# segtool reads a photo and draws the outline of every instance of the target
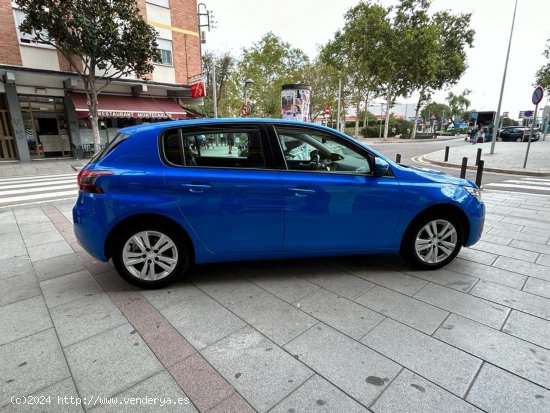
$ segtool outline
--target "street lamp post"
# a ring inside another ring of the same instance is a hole
[[[506,79],[507,69],[510,52],[513,32],[516,14],[517,6],[518,1],[516,0],[515,5],[510,35],[508,49],[506,59],[501,88],[499,101],[495,121],[493,127],[494,129],[496,126],[496,131],[493,132],[493,136],[491,141],[491,145],[490,154],[494,154],[494,148],[498,133],[498,128],[500,120],[500,114],[505,83]]]

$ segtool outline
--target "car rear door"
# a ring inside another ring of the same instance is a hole
[[[400,217],[402,196],[399,184],[393,176],[376,177],[369,173],[370,166],[367,152],[346,142],[343,138],[314,129],[289,126],[275,125],[273,139],[277,139],[287,168],[281,172],[285,206],[285,225],[284,250],[288,252],[309,251],[344,251],[381,249],[390,247]],[[300,147],[294,144],[296,140],[315,143],[309,139],[314,139],[319,142],[318,148],[324,151],[343,154],[343,159],[333,162],[325,162],[328,169],[319,166],[313,170],[308,160],[302,159],[304,153],[315,151],[309,144]]]
[[[167,166],[164,174],[166,183],[174,195],[182,214],[206,248],[215,254],[231,254],[237,259],[239,254],[277,252],[282,251],[284,218],[282,188],[279,174],[272,167],[272,154],[267,151],[265,125],[250,123],[240,123],[194,127],[166,130],[161,137],[161,151]],[[233,149],[231,155],[226,144],[228,133],[234,134],[237,150]],[[202,146],[195,137],[203,135],[214,144],[208,148]]]

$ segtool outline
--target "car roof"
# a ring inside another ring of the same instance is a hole
[[[196,119],[176,120],[152,123],[122,128],[118,130],[120,133],[129,134],[139,131],[156,130],[172,127],[192,126],[225,124],[229,123],[234,124],[247,124],[268,123],[310,127],[335,132],[335,130],[318,124],[291,120],[268,118],[202,118]]]

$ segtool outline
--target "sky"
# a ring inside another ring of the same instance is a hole
[[[270,31],[295,47],[302,49],[311,59],[315,58],[320,47],[332,39],[336,31],[343,28],[345,11],[358,4],[360,0],[203,0],[207,9],[213,11],[216,27],[206,34],[208,39],[203,49],[221,52],[230,51],[237,56],[246,47],[250,47],[266,33]],[[455,13],[472,13],[472,26],[476,32],[473,48],[467,51],[469,67],[457,85],[435,94],[433,101],[444,103],[448,92],[460,93],[465,89],[470,89],[471,108],[480,111],[497,111],[514,9],[515,0],[433,0],[431,10],[449,10]],[[534,88],[535,73],[547,60],[542,54],[550,34],[550,0],[518,0],[517,10],[501,110],[508,113],[511,118],[517,119],[520,111],[535,110],[531,100]],[[417,95],[398,98],[399,106],[393,109],[397,113],[407,110],[409,117],[414,108]],[[396,0],[378,0],[384,6],[395,4]],[[548,96],[544,96],[539,109],[548,104]],[[371,111],[379,111],[380,107],[373,106]]]

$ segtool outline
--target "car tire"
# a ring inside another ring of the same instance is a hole
[[[133,285],[145,288],[159,288],[167,285],[182,275],[189,268],[190,256],[189,251],[181,233],[166,224],[156,223],[148,224],[144,223],[126,228],[119,233],[114,242],[112,254],[114,266],[121,277]]]
[[[442,267],[454,260],[462,247],[464,232],[460,220],[451,214],[445,213],[438,213],[424,216],[414,221],[405,233],[401,246],[401,254],[406,261],[416,268],[421,269],[434,270]]]

